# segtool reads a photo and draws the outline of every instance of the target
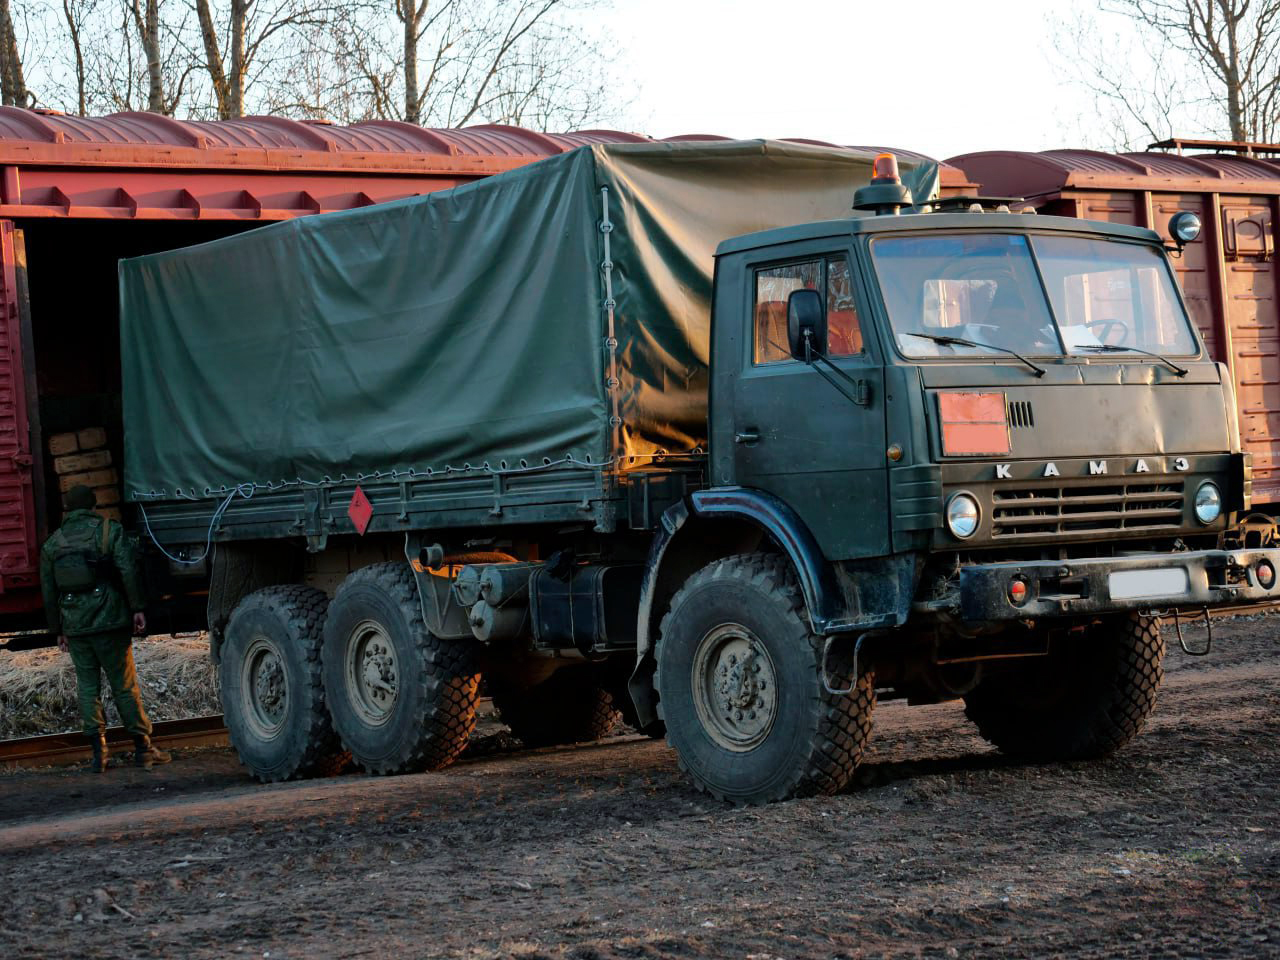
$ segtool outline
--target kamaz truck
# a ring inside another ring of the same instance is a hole
[[[1250,469],[1238,441],[1229,379],[1204,355],[1158,235],[1145,229],[1013,212],[1001,201],[936,201],[936,166],[861,151],[756,142],[593,146],[457,189],[369,209],[311,218],[121,264],[127,495],[177,583],[208,590],[208,622],[231,739],[248,769],[265,781],[316,774],[346,752],[366,771],[389,774],[443,767],[465,750],[482,687],[527,744],[554,744],[601,737],[620,713],[641,732],[666,736],[698,787],[739,804],[836,791],[848,784],[869,739],[877,698],[922,704],[961,699],[981,735],[1014,758],[1103,757],[1136,736],[1156,703],[1167,631],[1212,607],[1273,598],[1280,555],[1270,528],[1250,520]],[[1174,236],[1193,239],[1195,218],[1182,217]]]

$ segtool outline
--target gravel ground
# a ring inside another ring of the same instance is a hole
[[[247,779],[230,750],[192,750],[153,774],[124,768],[99,778],[69,771],[27,771],[0,779],[0,889],[6,899],[0,957],[320,957],[333,956],[649,958],[1056,957],[1280,957],[1280,618],[1254,617],[1215,624],[1216,652],[1201,660],[1170,651],[1160,704],[1144,736],[1112,760],[1087,764],[1009,765],[976,736],[958,706],[881,705],[874,745],[853,789],[841,796],[738,810],[708,800],[685,784],[666,745],[634,736],[574,749],[518,751],[496,736],[498,747],[440,773],[387,779],[350,774],[325,780],[262,787]]]

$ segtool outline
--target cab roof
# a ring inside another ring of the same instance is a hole
[[[1114,223],[1033,214],[948,212],[944,213],[911,213],[899,215],[868,215],[775,228],[728,239],[720,243],[716,251],[717,256],[808,240],[864,234],[964,230],[1030,233],[1061,232],[1093,234],[1120,239],[1162,243],[1160,236],[1150,229]]]

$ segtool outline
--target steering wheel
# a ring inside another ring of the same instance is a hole
[[[1084,324],[1098,339],[1101,343],[1109,345],[1116,345],[1128,339],[1129,327],[1123,321],[1108,318],[1088,321]],[[1109,340],[1110,335],[1119,329],[1121,335],[1118,340],[1114,341]],[[1102,328],[1096,331],[1095,328]]]

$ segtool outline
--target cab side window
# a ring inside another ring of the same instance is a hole
[[[864,353],[863,341],[853,295],[851,274],[848,260],[843,256],[829,257],[826,262],[826,292],[828,331],[828,355],[834,357],[854,356]]]
[[[828,355],[839,357],[863,353],[863,342],[853,297],[851,273],[847,259],[842,255],[762,268],[755,273],[754,337],[753,362],[757,365],[791,361],[787,332],[787,299],[797,289],[814,289],[826,300],[828,320]]]

